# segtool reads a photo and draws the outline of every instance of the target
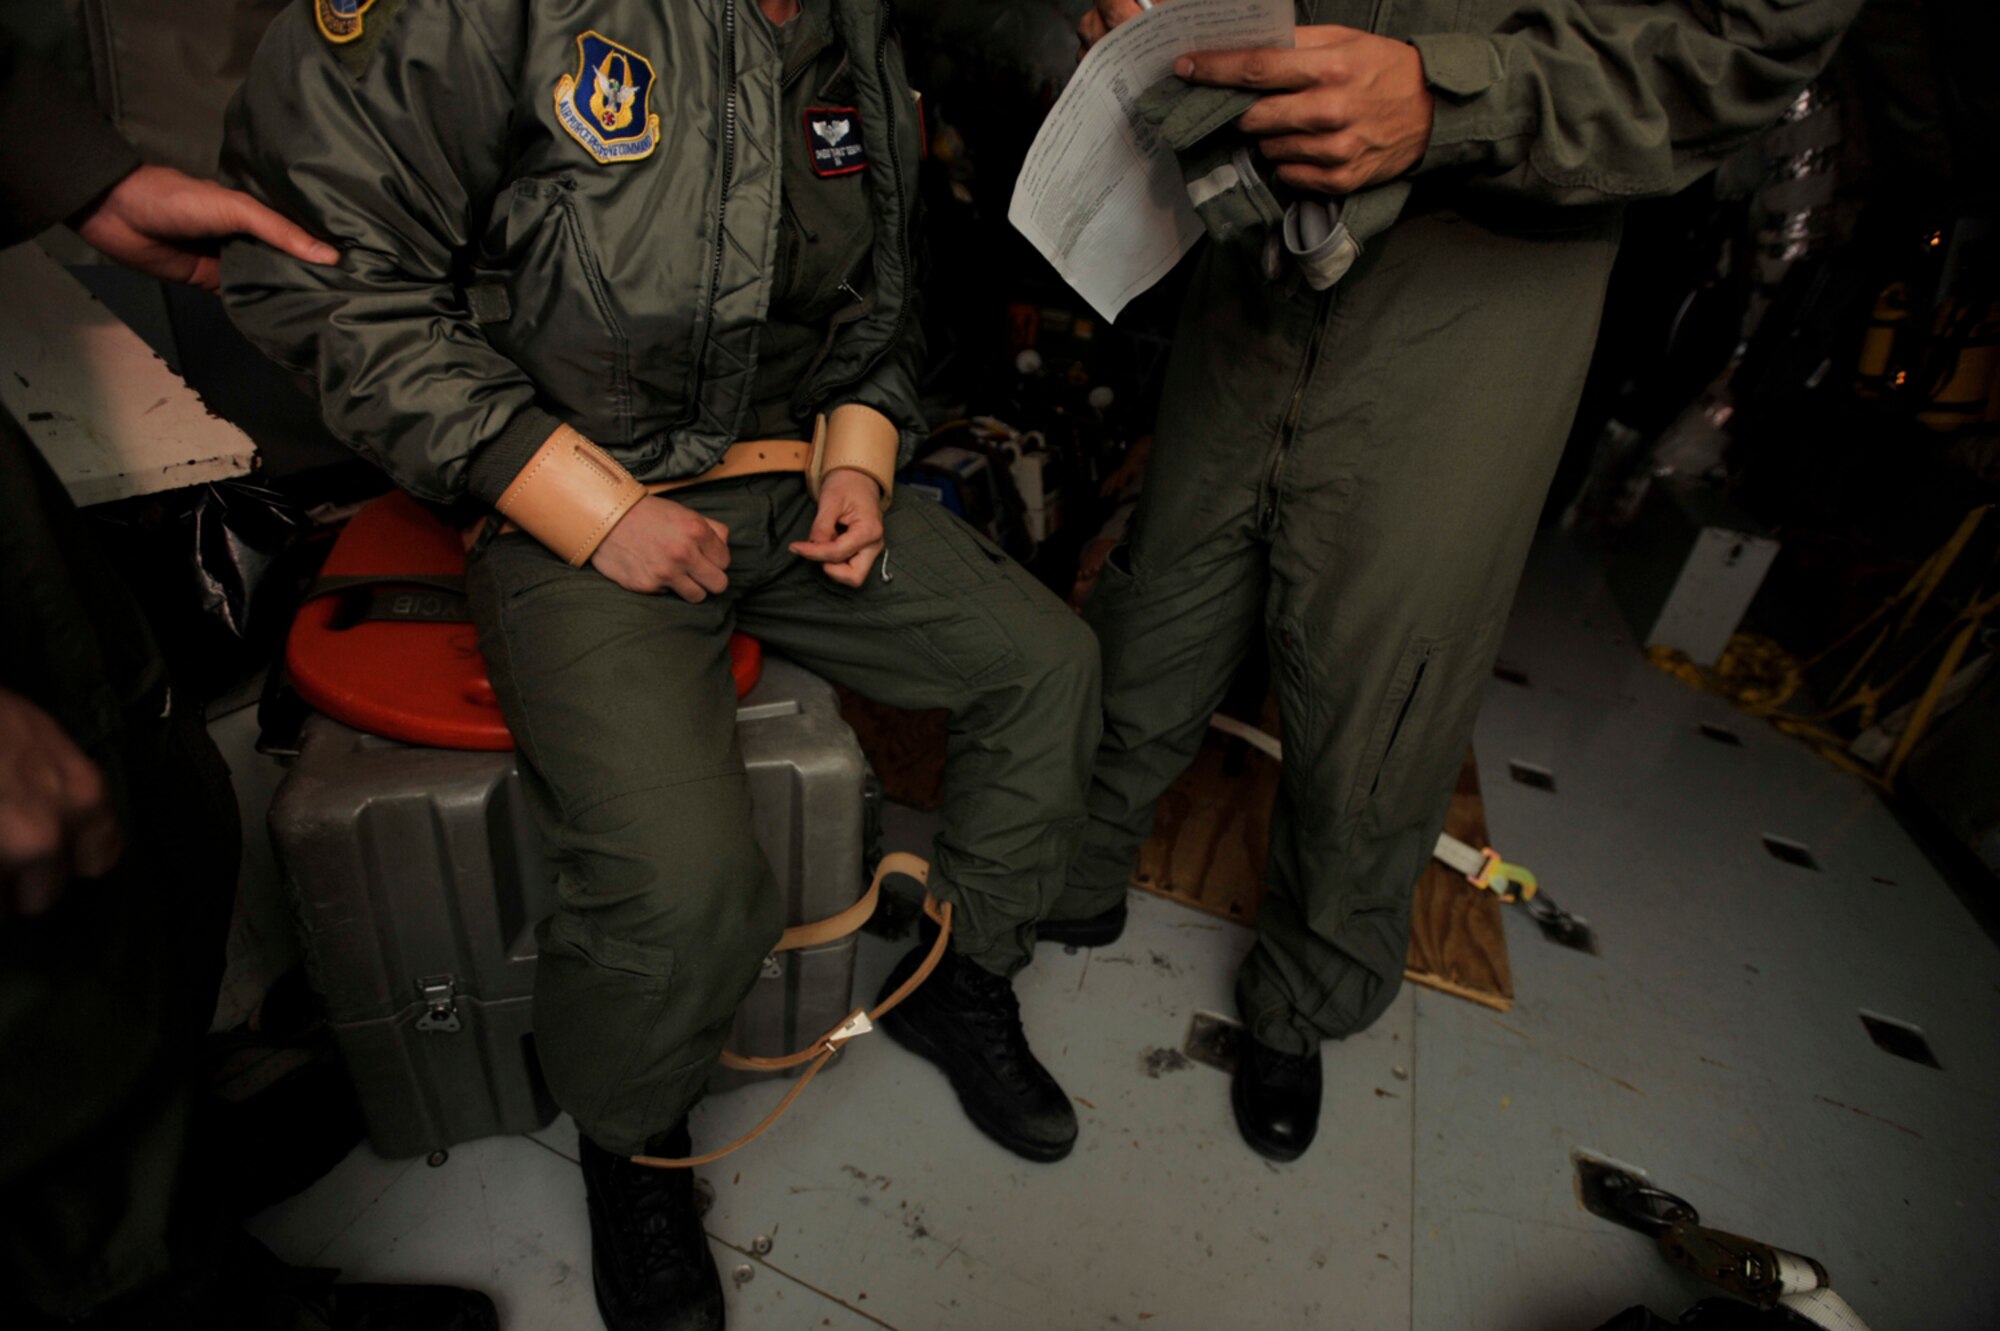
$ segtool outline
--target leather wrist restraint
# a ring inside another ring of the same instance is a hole
[[[554,431],[499,498],[496,507],[511,522],[543,543],[574,567],[582,567],[621,518],[648,492],[617,461],[566,424]]]
[[[888,509],[893,493],[895,470],[900,447],[900,435],[896,424],[877,410],[858,403],[848,403],[816,419],[811,462],[807,475],[809,491],[816,500],[825,475],[835,470],[848,469],[859,471],[876,481],[881,491],[883,511]]]

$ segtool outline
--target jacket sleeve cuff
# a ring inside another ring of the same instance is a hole
[[[569,426],[559,425],[535,452],[496,503],[499,512],[574,567],[583,566],[624,515],[646,495],[646,489],[613,458]]]
[[[1433,123],[1429,147],[1417,170],[1423,172],[1478,164],[1490,154],[1493,143],[1524,132],[1506,112],[1506,77],[1499,46],[1494,38],[1468,33],[1436,33],[1410,38],[1421,58],[1426,83],[1435,96]]]
[[[500,434],[473,453],[466,473],[467,487],[473,496],[489,506],[497,507],[501,498],[530,460],[564,423],[540,407],[528,406],[518,412]]]

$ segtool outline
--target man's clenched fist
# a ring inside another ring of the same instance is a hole
[[[640,500],[617,523],[592,556],[591,566],[626,590],[647,594],[669,591],[694,604],[727,589],[730,560],[727,526],[670,500],[655,496]]]

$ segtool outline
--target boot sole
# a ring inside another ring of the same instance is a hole
[[[593,1265],[593,1294],[600,1319],[609,1331],[653,1331],[661,1325],[655,1318],[644,1314],[614,1317],[609,1309],[602,1280]],[[711,1320],[703,1315],[711,1309],[686,1310],[698,1321],[681,1321],[672,1331],[725,1331],[725,1309],[719,1300],[712,1310],[714,1315]],[[716,1282],[719,1290],[719,1272]]]
[[[958,1086],[939,1056],[936,1044],[910,1028],[892,1014],[882,1022],[882,1029],[900,1046],[930,1063],[947,1077],[966,1115],[979,1130],[995,1142],[1016,1155],[1037,1163],[1054,1163],[1067,1157],[1073,1151],[1075,1139],[1056,1145],[1015,1137],[1001,1130],[975,1107],[974,1103]]]

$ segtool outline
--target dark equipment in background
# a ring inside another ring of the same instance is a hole
[[[1150,426],[1186,273],[1169,279],[1128,308],[1114,328],[1085,306],[1006,220],[1014,181],[1037,128],[1076,65],[1075,5],[1049,0],[908,0],[897,8],[912,80],[924,93],[929,149],[921,177],[929,252],[925,324],[931,349],[924,401],[936,434],[900,481],[964,517],[1062,594],[1075,583],[1080,552],[1117,506],[1103,489]]]

